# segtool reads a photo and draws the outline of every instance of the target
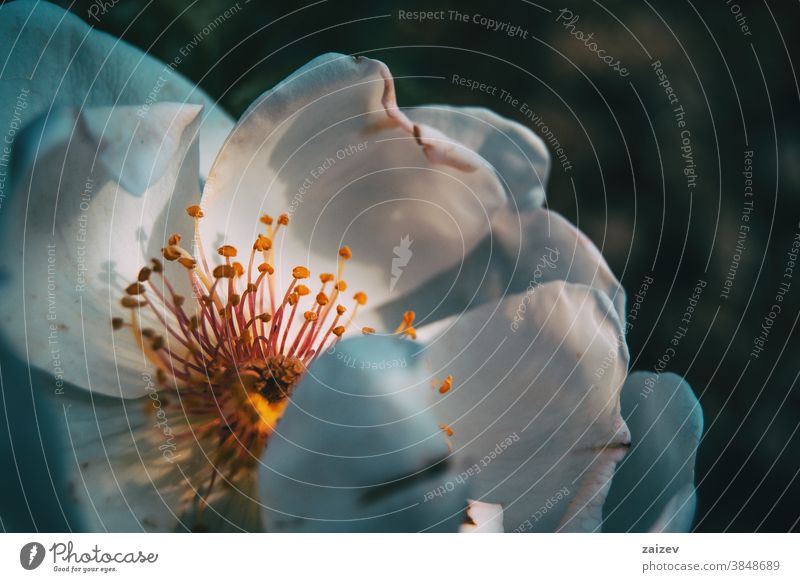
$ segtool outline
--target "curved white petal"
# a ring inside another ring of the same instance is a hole
[[[211,254],[224,241],[248,252],[259,229],[258,215],[288,213],[293,221],[283,236],[275,241],[276,268],[285,275],[297,264],[309,266],[314,273],[334,270],[339,246],[350,245],[355,257],[348,265],[345,277],[351,288],[368,292],[372,305],[405,293],[444,268],[459,263],[489,229],[489,218],[507,197],[489,164],[472,150],[431,127],[413,123],[396,106],[393,80],[386,66],[378,61],[339,55],[326,55],[316,58],[257,99],[240,120],[221,152],[205,186],[202,203],[206,217],[201,223],[202,241]]]
[[[605,294],[585,286],[553,281],[536,288],[532,294],[507,297],[497,306],[488,304],[419,332],[419,337],[428,342],[418,357],[430,362],[433,378],[440,381],[448,374],[453,376],[452,388],[439,397],[432,410],[452,428],[455,455],[473,463],[473,476],[468,480],[475,500],[503,504],[505,531],[593,530],[599,526],[600,510],[614,465],[623,457],[630,437],[619,412],[619,392],[626,373],[628,354],[614,308]]]
[[[138,118],[133,107],[85,109],[81,114],[69,109],[56,110],[46,119],[28,126],[16,144],[10,183],[14,192],[2,206],[0,238],[6,251],[0,259],[1,286],[5,299],[0,305],[0,334],[22,359],[54,374],[57,383],[69,382],[100,393],[129,397],[145,393],[141,374],[151,368],[129,330],[112,333],[111,317],[128,315],[119,304],[126,286],[136,279],[139,269],[160,252],[171,232],[191,233],[194,226],[184,209],[199,199],[196,133],[201,106],[169,103],[154,104],[147,118]],[[179,280],[188,280],[181,266],[175,274]]]
[[[67,473],[67,495],[63,501],[77,516],[80,523],[71,528],[96,532],[181,531],[261,531],[261,524],[253,474],[232,483],[217,475],[217,487],[208,493],[210,478],[214,473],[218,441],[210,442],[200,439],[181,411],[179,398],[174,390],[157,390],[153,378],[145,374],[141,381],[148,387],[146,396],[138,399],[119,399],[68,387],[58,394],[53,394],[48,381],[36,380],[38,397],[44,397],[55,409],[54,427],[59,437],[50,445],[57,448]],[[200,515],[199,502],[201,496],[208,502]]]
[[[520,209],[533,209],[541,206],[546,198],[545,190],[550,168],[550,155],[543,141],[526,126],[501,116],[486,108],[472,107],[454,107],[436,104],[409,110],[408,117],[414,121],[435,127],[472,149],[488,161],[495,170]]]
[[[424,375],[412,359],[413,345],[395,339],[371,337],[343,341],[330,353],[315,361],[294,392],[291,401],[268,444],[260,471],[260,491],[267,531],[456,531],[466,509],[467,497],[465,489],[455,480],[457,473],[447,459],[448,451],[444,436],[428,408],[431,394],[422,380]]]
[[[702,409],[689,384],[681,377],[673,373],[633,372],[624,384],[621,398],[623,415],[631,431],[632,443],[630,454],[617,468],[609,496],[604,509],[605,519],[603,529],[609,531],[690,531],[695,509],[694,473],[696,454],[703,428]]]
[[[549,282],[561,280],[592,287],[604,293],[612,299],[621,322],[625,313],[625,295],[624,290],[599,251],[587,236],[559,214],[543,209],[518,212],[506,205],[492,217],[492,232],[467,258],[464,263],[443,272],[408,295],[379,309],[376,314],[385,322],[396,324],[405,310],[413,309],[420,324],[429,323],[483,304],[497,305],[506,296],[518,293],[528,293]]]
[[[234,125],[232,119],[201,90],[170,67],[127,43],[89,26],[77,16],[50,3],[36,0],[18,0],[0,5],[0,123],[3,128],[14,128],[13,133],[42,114],[61,107],[135,106],[144,117],[150,112],[154,103],[166,101],[200,104],[204,106],[203,122],[196,128],[200,133],[200,173],[205,176],[224,139]]]
[[[503,510],[500,504],[487,503],[471,500],[467,512],[472,523],[463,524],[460,528],[460,533],[503,533]]]

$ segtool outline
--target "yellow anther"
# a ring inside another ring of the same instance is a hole
[[[409,326],[402,332],[406,335],[412,339],[415,340],[417,339],[417,334],[415,329],[413,326]]]
[[[261,322],[266,323],[270,322],[272,318],[271,314],[267,313],[263,313],[257,316],[257,317]]]
[[[330,282],[334,280],[334,275],[330,273],[321,273],[319,277],[321,282],[324,284]]]
[[[323,306],[327,304],[329,300],[325,293],[321,292],[319,293],[318,293],[316,297],[316,301],[319,305]]]
[[[182,238],[180,234],[175,233],[170,236],[168,240],[168,244],[172,246],[177,245],[178,245]]]
[[[362,327],[362,333],[365,335],[370,335],[374,334],[376,330],[374,328],[365,326],[366,327]]]
[[[341,326],[337,326],[332,329],[332,333],[338,337],[340,337],[344,334],[345,330],[345,327],[340,325]]]
[[[234,262],[233,261],[232,266],[234,268],[235,276],[237,277],[241,277],[244,273],[244,268],[242,264],[238,262]]]
[[[454,432],[451,427],[447,424],[444,423],[439,425],[439,427],[448,437],[452,437],[454,433]]]
[[[272,247],[272,240],[264,235],[259,234],[253,246],[253,249],[260,252],[269,251]]]
[[[183,256],[178,259],[178,263],[179,263],[188,269],[193,269],[196,265],[196,260],[193,259],[188,257]]]
[[[440,394],[444,394],[452,388],[453,376],[449,374],[439,387],[438,390]]]
[[[279,215],[278,220],[278,224],[285,226],[289,225],[289,218],[288,214],[283,214]]]
[[[338,315],[343,315],[346,311],[346,307],[342,305],[337,305],[336,310]]]
[[[174,245],[172,245],[161,249],[162,255],[166,260],[170,261],[174,261],[182,256],[181,249]]]
[[[218,254],[224,257],[228,257],[228,258],[237,256],[237,250],[234,246],[230,245],[223,245],[217,249]]]
[[[230,265],[221,265],[214,268],[213,273],[214,278],[220,279],[221,278],[233,278],[235,275],[235,269]]]
[[[137,300],[134,297],[126,296],[121,299],[121,303],[123,307],[128,308],[132,308],[145,306],[147,302]]]
[[[311,322],[311,321],[315,321],[318,317],[316,312],[312,311],[306,311],[305,313],[304,311],[304,316],[305,320]]]
[[[412,325],[415,319],[415,312],[413,311],[406,311],[403,315],[403,323],[407,326],[408,326]]]
[[[307,279],[310,275],[310,271],[306,267],[298,266],[293,269],[292,274],[295,279]]]
[[[148,281],[151,274],[151,269],[147,267],[143,267],[139,272],[137,278],[139,282],[144,282]]]
[[[117,330],[121,329],[124,325],[124,321],[122,318],[118,317],[114,317],[113,319],[112,317],[112,329]]]
[[[146,289],[140,282],[136,282],[129,285],[125,290],[128,295],[139,295],[144,293]]]
[[[347,285],[345,281],[341,280],[336,283],[336,288],[338,291],[343,292],[347,289]]]
[[[271,276],[274,272],[274,268],[268,263],[263,263],[258,266],[258,271],[262,273],[266,272]]]
[[[287,301],[290,306],[293,306],[297,304],[299,300],[299,296],[295,293],[292,293],[288,296]]]
[[[191,205],[186,210],[187,214],[191,217],[199,219],[204,217],[204,213],[199,205]]]
[[[302,284],[298,284],[295,288],[295,292],[300,296],[305,296],[309,294],[310,293],[310,289],[306,286]]]
[[[266,214],[264,214],[259,218],[260,222],[268,226],[273,224],[273,219],[270,215]]]
[[[364,292],[358,291],[353,297],[353,298],[358,304],[362,306],[366,304],[367,300],[367,296]]]
[[[340,257],[341,257],[345,260],[350,260],[348,259],[352,258],[352,253],[349,247],[350,246],[344,246],[339,249],[338,253]]]

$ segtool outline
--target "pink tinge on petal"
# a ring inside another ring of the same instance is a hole
[[[389,118],[401,129],[414,137],[427,159],[432,163],[446,165],[465,172],[473,172],[486,163],[472,150],[459,142],[450,138],[440,131],[425,124],[416,124],[404,113],[398,108],[393,78],[386,64],[380,63],[380,73],[384,80],[384,90],[381,102]]]

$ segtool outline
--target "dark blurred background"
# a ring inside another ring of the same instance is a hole
[[[665,369],[686,375],[702,402],[707,425],[698,460],[699,505],[697,531],[797,531],[800,514],[800,458],[797,319],[800,302],[800,269],[792,280],[784,276],[791,244],[800,226],[800,126],[798,81],[791,55],[798,55],[800,7],[796,2],[664,0],[554,3],[550,0],[427,2],[402,1],[286,3],[239,0],[237,11],[185,56],[177,70],[200,85],[235,117],[257,96],[316,55],[332,50],[384,59],[397,77],[400,105],[435,103],[482,105],[534,127],[520,110],[523,101],[540,116],[563,147],[572,169],[565,169],[555,156],[547,194],[549,206],[570,218],[597,244],[629,292],[629,304],[647,276],[654,278],[628,337],[636,368],[655,368],[669,346],[699,280],[707,282],[688,330]],[[237,3],[226,0],[126,0],[122,2],[58,2],[87,21],[169,62],[209,23]],[[478,24],[446,20],[419,23],[398,18],[398,10],[456,10],[520,26],[527,39],[487,30]],[[574,24],[627,69],[625,78],[604,63],[557,20],[563,7],[580,17]],[[453,73],[503,88],[520,101],[518,105],[452,84]],[[759,356],[750,355],[782,282],[791,283]],[[680,103],[671,105],[652,65],[659,60]],[[745,151],[752,151],[753,197],[745,198]],[[682,158],[681,130],[689,131],[693,159]],[[686,126],[679,129],[673,108],[683,105]],[[692,163],[696,177],[691,188],[684,169]],[[747,221],[742,218],[746,199],[754,202]]]

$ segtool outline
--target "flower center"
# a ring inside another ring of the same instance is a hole
[[[196,257],[180,245],[181,236],[173,233],[162,253],[163,260],[179,265],[188,278],[193,300],[188,302],[166,274],[164,262],[155,258],[139,271],[137,279],[126,288],[121,303],[128,311],[128,319],[113,318],[113,329],[129,328],[149,361],[155,366],[161,390],[172,389],[179,398],[165,405],[170,414],[181,415],[192,429],[184,436],[209,445],[214,466],[204,492],[200,493],[200,506],[207,500],[218,474],[229,482],[255,466],[293,391],[312,359],[337,343],[367,300],[365,292],[354,293],[351,310],[339,302],[347,288],[342,271],[353,255],[347,246],[339,248],[336,273],[320,273],[318,291],[314,295],[306,284],[312,274],[305,266],[295,266],[284,292],[278,292],[273,261],[273,240],[290,224],[288,215],[260,217],[266,232],[257,235],[247,259],[247,267],[237,261],[238,249],[228,244],[217,249],[221,264],[211,267],[199,239],[199,222],[204,216],[199,206],[191,206],[186,211],[195,221]],[[370,328],[362,328],[364,335],[375,332]]]

